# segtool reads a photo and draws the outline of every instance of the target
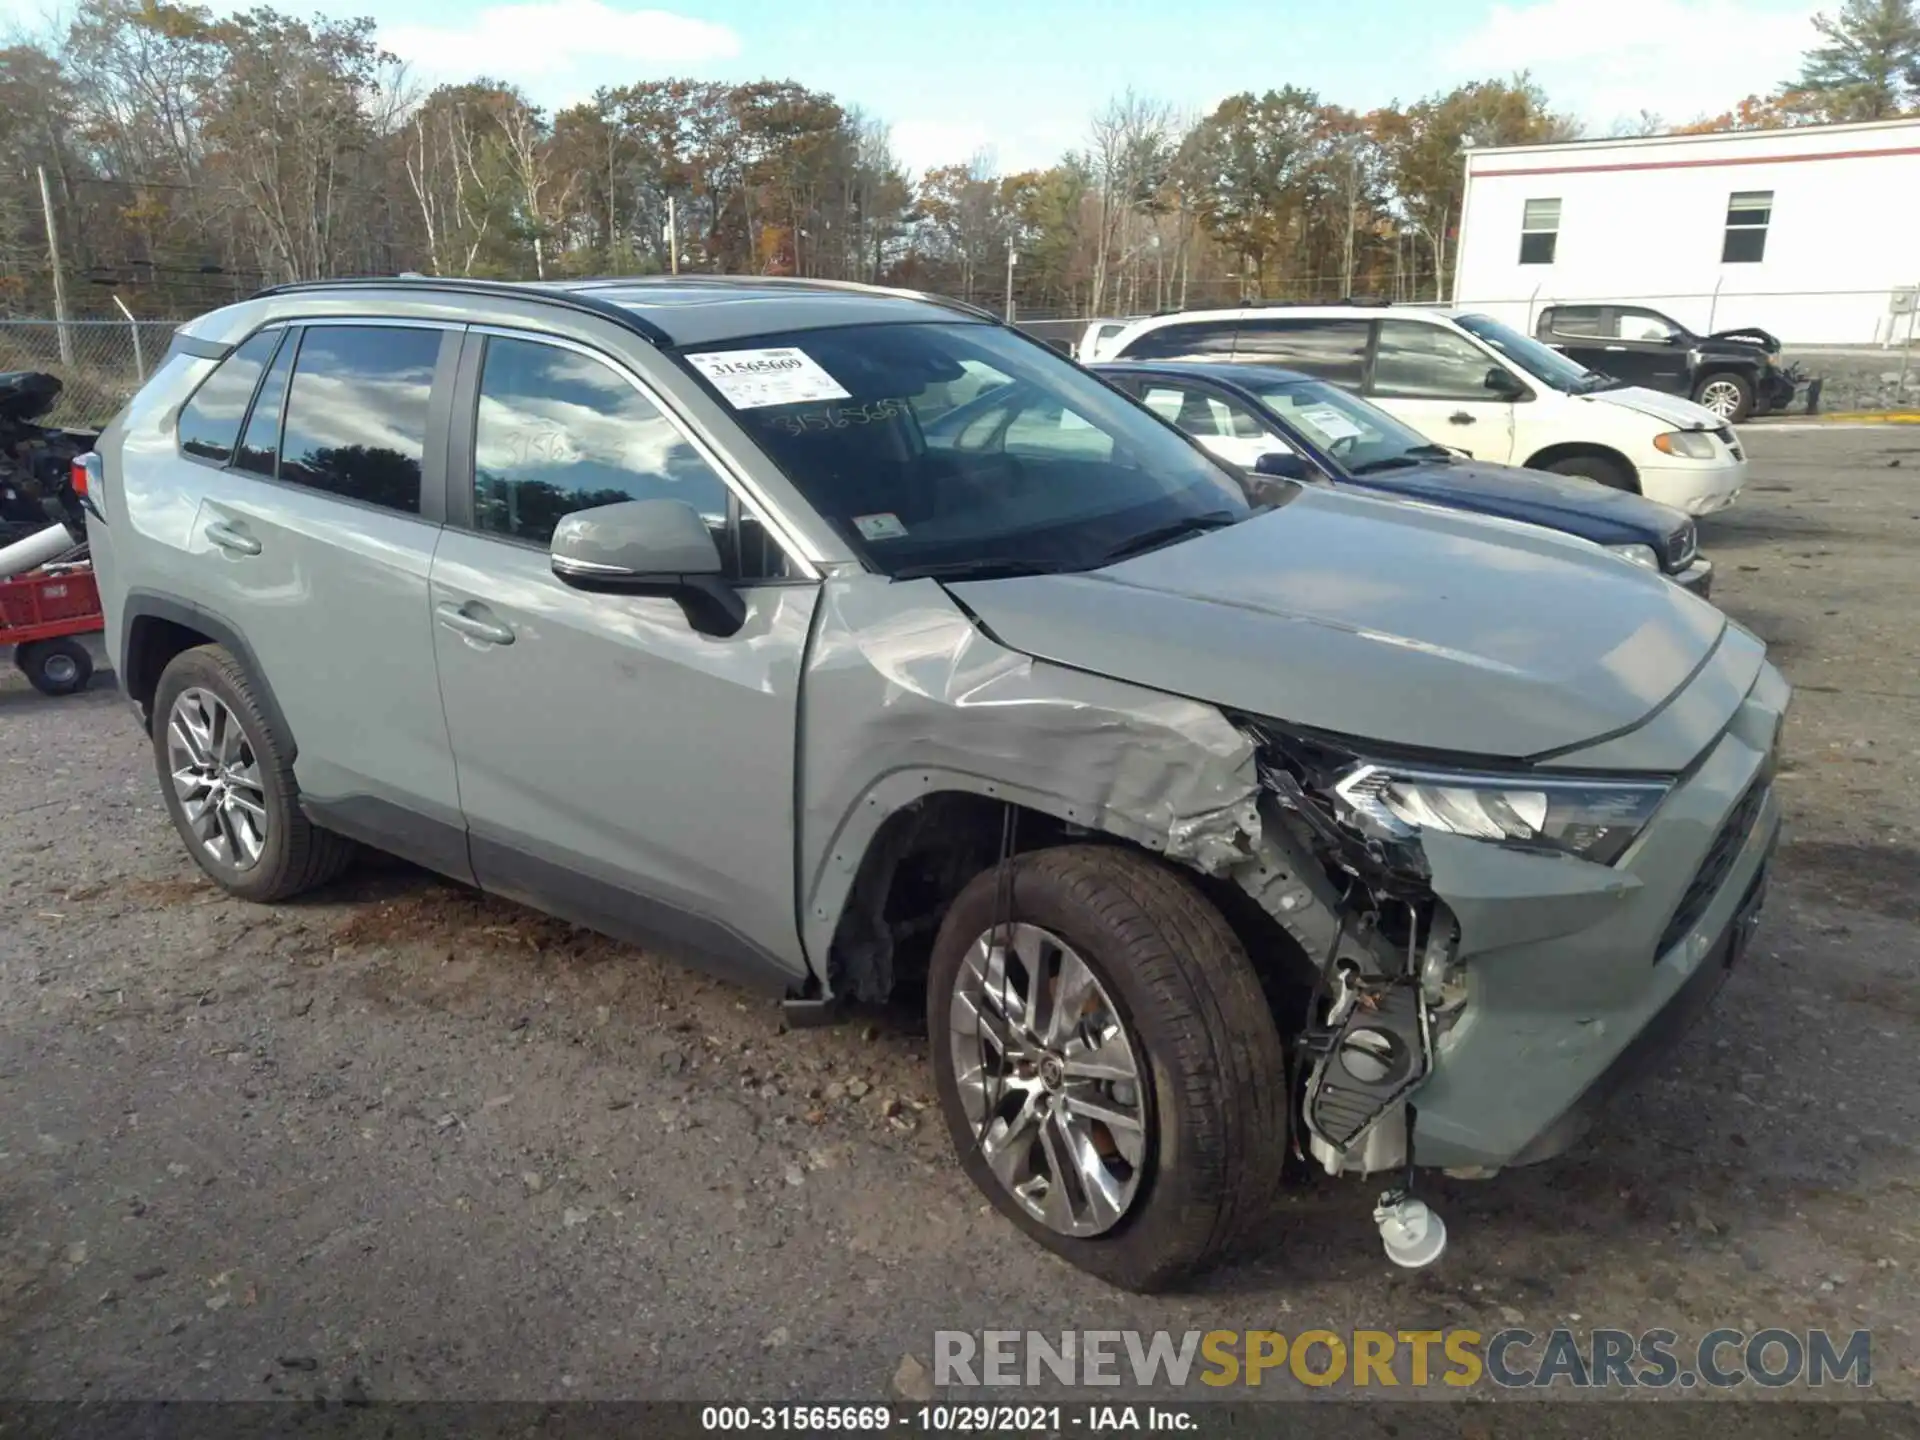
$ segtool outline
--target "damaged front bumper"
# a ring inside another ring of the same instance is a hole
[[[1722,729],[1683,773],[1628,849],[1611,865],[1429,830],[1419,837],[1416,856],[1378,856],[1405,876],[1416,862],[1428,904],[1425,934],[1403,932],[1372,948],[1383,963],[1373,975],[1327,973],[1333,1012],[1304,1038],[1314,1056],[1301,1101],[1314,1156],[1334,1173],[1374,1173],[1410,1164],[1477,1174],[1551,1158],[1577,1141],[1605,1101],[1680,1035],[1711,999],[1753,930],[1781,820],[1771,776],[1788,689],[1772,667],[1763,668]],[[1405,890],[1384,900],[1362,865],[1357,880],[1373,910],[1420,912]],[[1614,760],[1628,738],[1595,749],[1593,764]]]

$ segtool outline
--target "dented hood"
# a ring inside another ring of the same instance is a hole
[[[1713,650],[1726,623],[1720,612],[1657,575],[1578,540],[1531,526],[1312,489],[1271,512],[1096,571],[954,583],[948,589],[1001,644],[1045,660],[1294,724],[1398,746],[1520,759],[1581,745],[1639,725],[1689,679]]]

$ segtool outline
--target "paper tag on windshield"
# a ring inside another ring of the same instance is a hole
[[[709,378],[727,401],[739,410],[851,397],[832,376],[799,348],[783,347],[688,354],[688,361]]]
[[[904,537],[907,533],[906,528],[894,513],[888,512],[854,516],[854,524],[864,538],[871,540],[878,540]]]
[[[1328,407],[1310,407],[1298,412],[1299,418],[1319,431],[1330,440],[1358,437],[1362,434],[1361,429],[1336,410]]]

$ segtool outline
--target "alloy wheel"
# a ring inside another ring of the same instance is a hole
[[[267,843],[269,822],[258,758],[238,718],[226,703],[206,689],[190,688],[182,692],[172,706],[167,725],[168,769],[191,837],[214,861],[238,871],[257,865]]]
[[[1719,380],[1710,382],[1702,388],[1700,402],[1702,406],[1723,419],[1731,419],[1739,410],[1741,397],[1739,387],[1729,381]]]
[[[1122,1220],[1137,1195],[1152,1137],[1147,1091],[1132,1039],[1111,995],[1082,958],[1059,937],[1037,926],[1017,922],[977,936],[962,961],[950,1001],[949,1040],[959,1096],[978,1149],[1001,1184],[1030,1215],[1056,1233],[1078,1237],[1100,1235]]]
[[[47,659],[42,666],[42,673],[48,682],[57,686],[67,686],[73,684],[79,674],[79,664],[68,654],[55,654]]]

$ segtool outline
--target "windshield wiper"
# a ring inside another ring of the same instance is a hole
[[[1246,517],[1229,511],[1219,510],[1190,515],[1138,533],[1114,546],[1103,555],[1098,564],[1107,565],[1196,534],[1231,526]]]
[[[1402,468],[1418,466],[1436,461],[1449,462],[1454,458],[1453,452],[1446,447],[1434,443],[1410,447],[1401,453],[1378,458],[1348,467],[1351,474],[1360,475],[1393,468]]]
[[[987,579],[1058,573],[1068,567],[1060,563],[1005,557],[984,557],[904,566],[892,572],[890,578],[897,581],[924,578],[947,580]]]
[[[1593,372],[1577,383],[1576,393],[1589,393],[1616,388],[1625,388],[1627,382],[1601,372]]]

